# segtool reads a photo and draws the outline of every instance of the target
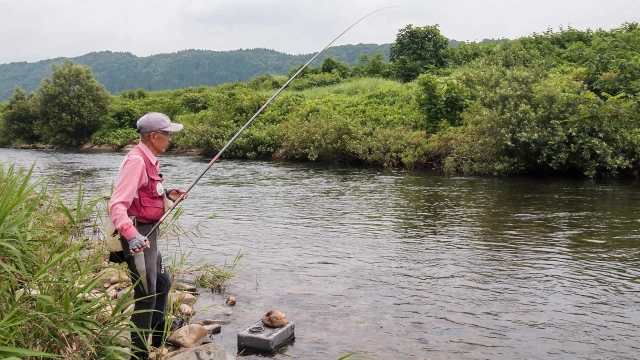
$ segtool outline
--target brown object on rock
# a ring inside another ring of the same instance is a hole
[[[226,301],[226,305],[229,306],[234,306],[236,305],[236,301],[234,297],[229,297]]]
[[[269,311],[263,315],[262,320],[265,325],[269,327],[275,328],[279,328],[284,326],[287,322],[286,315],[282,312],[271,310],[273,311]]]

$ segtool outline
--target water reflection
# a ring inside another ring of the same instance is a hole
[[[639,301],[637,297],[640,259],[636,210],[639,197],[636,184],[622,181],[592,181],[557,179],[495,179],[443,176],[437,174],[256,161],[219,161],[193,190],[185,207],[184,225],[190,226],[214,213],[219,217],[207,221],[202,237],[178,245],[180,250],[217,264],[231,260],[240,249],[245,252],[242,274],[231,283],[238,304],[234,309],[223,306],[224,297],[203,291],[198,303],[201,317],[224,317],[232,321],[215,340],[233,352],[237,333],[272,308],[285,312],[296,325],[296,341],[274,358],[335,359],[357,349],[361,358],[391,359],[582,358],[635,358],[638,352]],[[101,154],[0,150],[1,157],[29,166],[37,158],[37,174],[56,174],[62,184],[76,184],[81,173],[84,185],[101,194],[115,178],[122,154]],[[161,165],[169,186],[188,186],[207,165],[208,158],[163,156]],[[179,248],[173,241],[169,252]]]

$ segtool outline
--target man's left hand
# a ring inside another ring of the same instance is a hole
[[[182,195],[182,200],[184,200],[188,197],[188,193],[183,189],[170,189],[172,190],[167,190],[167,196],[170,200],[175,201],[177,201]]]

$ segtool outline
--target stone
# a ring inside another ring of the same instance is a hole
[[[229,319],[207,319],[200,322],[204,325],[211,325],[216,324],[221,325],[225,325],[229,324],[233,322],[233,320]]]
[[[225,350],[223,346],[215,343],[211,343],[191,349],[181,349],[177,351],[169,353],[168,355],[163,357],[163,360],[234,360],[237,358]]]
[[[118,300],[126,296],[128,291],[129,293],[130,287],[120,290],[117,294],[116,297]],[[133,300],[134,298],[134,293],[132,290],[128,295],[127,299],[129,300]]]
[[[108,323],[112,318],[112,314],[114,309],[114,305],[110,304],[105,305],[96,316],[96,320],[101,323],[104,324]]]
[[[221,332],[221,325],[217,324],[213,324],[211,325],[204,325],[204,327],[207,332],[207,334],[217,334]]]
[[[207,332],[204,326],[197,324],[191,324],[175,330],[168,338],[167,341],[173,345],[178,347],[193,348],[198,346],[202,344],[207,336]]]
[[[226,301],[226,305],[229,306],[235,306],[236,304],[236,299],[233,297],[229,297]]]
[[[96,278],[100,278],[100,281],[103,286],[107,284],[110,286],[112,285],[112,279],[117,278],[119,282],[123,282],[130,278],[129,277],[128,274],[124,271],[118,268],[111,267],[103,270],[99,272],[95,275]]]
[[[195,312],[195,310],[190,306],[186,304],[181,304],[178,309],[179,313],[186,316],[192,316]]]
[[[195,303],[196,301],[196,297],[190,293],[186,292],[172,292],[171,291],[170,296],[171,301],[177,304],[184,304],[191,305]]]
[[[172,286],[173,289],[178,291],[193,292],[197,292],[197,287],[194,285],[187,284],[181,283],[177,283]]]
[[[106,291],[107,296],[112,300],[115,299],[117,299],[117,291],[115,290],[110,290]]]
[[[121,280],[118,276],[114,276],[112,277],[111,277],[109,281],[110,285],[114,285],[120,283],[121,281]]]
[[[275,328],[279,328],[284,326],[287,322],[286,316],[284,313],[277,311],[273,310],[269,311],[263,315],[262,320],[265,325],[269,327]]]

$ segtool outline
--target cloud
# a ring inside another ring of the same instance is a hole
[[[317,52],[343,31],[367,13],[387,6],[397,6],[379,12],[364,20],[338,40],[335,45],[365,43],[389,43],[394,41],[398,30],[409,24],[420,26],[439,24],[442,34],[450,39],[475,41],[487,38],[515,38],[545,31],[548,27],[571,26],[579,29],[596,28],[610,29],[637,20],[640,9],[640,2],[635,0],[604,1],[600,0],[537,0],[453,0],[446,2],[419,0],[325,0],[321,2],[306,0],[193,0],[182,2],[174,0],[112,0],[108,1],[78,0],[0,0],[0,64],[15,61],[34,61],[58,57],[72,57],[103,50],[131,52],[139,56],[173,52],[186,49],[231,50],[242,48],[268,48],[293,54]]]

